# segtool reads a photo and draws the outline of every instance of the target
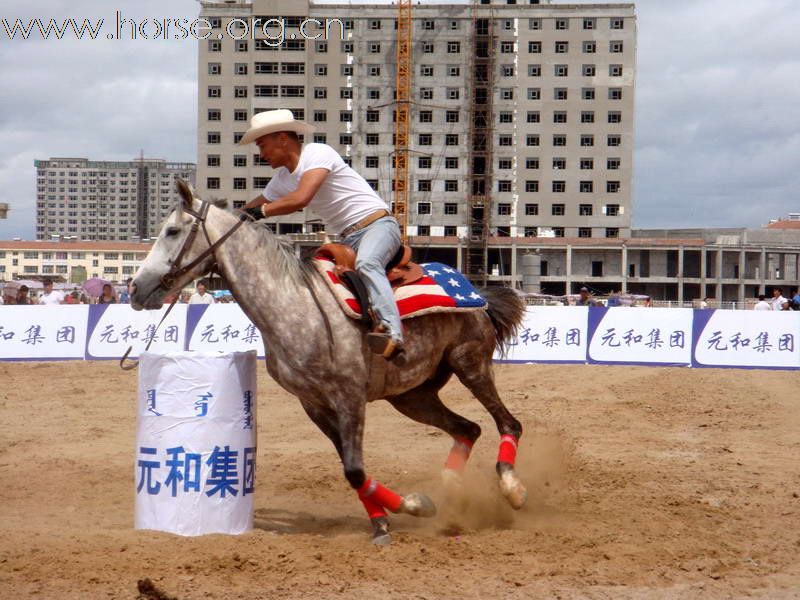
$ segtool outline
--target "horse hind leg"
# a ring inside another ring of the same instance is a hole
[[[448,358],[450,365],[457,376],[487,410],[494,420],[500,434],[500,441],[496,466],[501,491],[513,509],[521,509],[527,498],[527,491],[515,471],[515,465],[518,442],[522,434],[522,425],[507,409],[497,393],[492,370],[491,351],[487,352],[483,342],[473,341],[460,345],[451,352]]]
[[[415,421],[435,427],[449,434],[453,439],[453,445],[445,462],[442,477],[445,488],[451,495],[456,495],[461,489],[461,476],[474,444],[481,433],[480,426],[455,413],[444,405],[438,395],[438,391],[452,374],[448,371],[446,375],[430,381],[414,389],[397,396],[386,398],[396,410]]]

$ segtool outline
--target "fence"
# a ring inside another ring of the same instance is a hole
[[[800,369],[800,312],[697,310],[686,308],[666,308],[529,306],[523,323],[506,356],[495,356],[499,362],[534,363],[570,363],[785,369]],[[164,311],[134,311],[127,305],[53,306],[9,306],[0,308],[0,360],[118,360],[131,345],[131,356],[136,357],[153,337],[152,352],[188,351],[256,351],[260,357],[264,357],[264,344],[258,331],[235,303],[213,305],[176,305],[165,322],[155,331]]]

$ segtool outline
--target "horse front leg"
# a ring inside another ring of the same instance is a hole
[[[363,433],[366,400],[362,399],[356,400],[351,396],[351,400],[340,405],[337,410],[339,425],[339,433],[342,445],[342,460],[345,476],[351,486],[355,490],[369,517],[373,528],[373,544],[384,545],[391,543],[387,510],[393,513],[403,513],[423,517],[435,516],[436,510],[435,505],[426,495],[413,493],[402,496],[392,491],[373,478],[367,477],[363,463]]]

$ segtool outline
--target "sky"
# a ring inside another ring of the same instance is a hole
[[[800,212],[800,44],[800,3],[795,0],[641,0],[636,3],[638,31],[633,204],[633,226],[644,228],[683,227],[757,227],[791,212]],[[98,160],[132,160],[142,151],[148,157],[196,163],[196,125],[197,42],[193,40],[74,40],[8,39],[0,26],[0,201],[10,204],[9,219],[0,221],[0,239],[35,239],[35,160],[64,155]],[[128,18],[197,18],[200,6],[195,0],[130,0],[114,4],[101,0],[39,0],[29,4],[3,2],[0,19],[104,18],[112,29],[116,10]]]

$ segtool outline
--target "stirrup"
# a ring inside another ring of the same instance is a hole
[[[402,350],[402,343],[394,341],[389,333],[380,332],[376,332],[367,333],[367,342],[370,349],[373,353],[383,356],[383,358],[388,359],[392,357],[395,353]]]

